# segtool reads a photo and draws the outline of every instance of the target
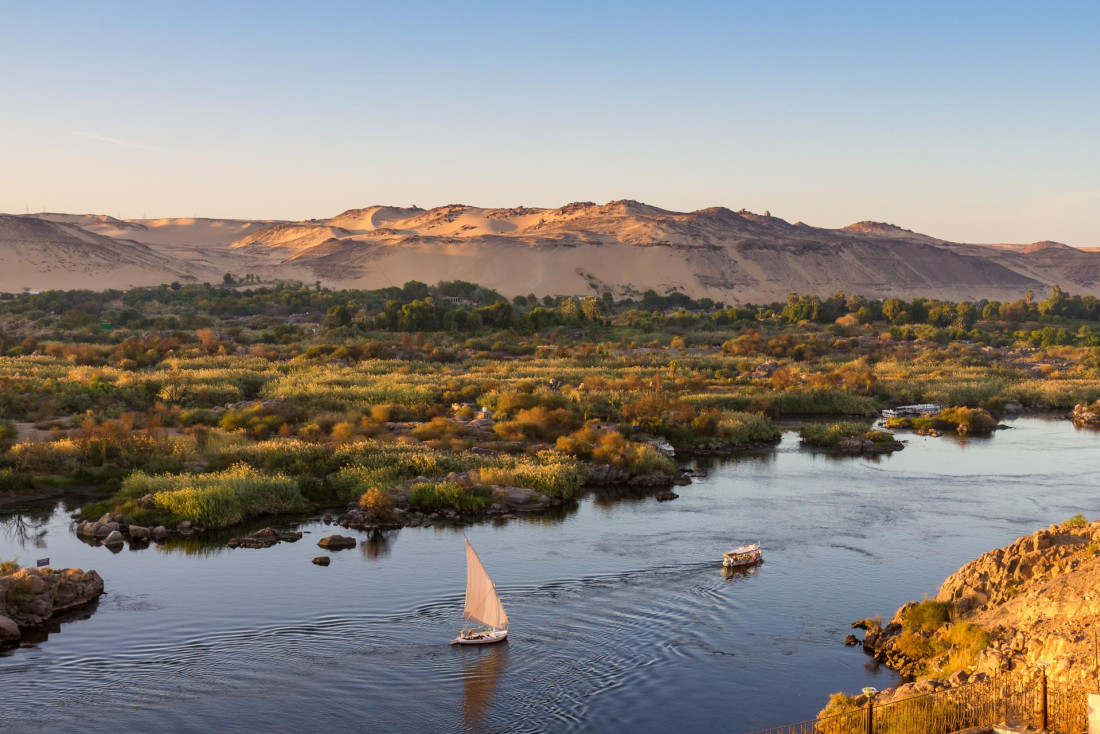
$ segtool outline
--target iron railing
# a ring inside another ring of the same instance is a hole
[[[752,734],[948,734],[971,728],[1001,724],[1038,727],[1068,734],[1087,734],[1087,689],[1067,683],[1049,682],[1044,671],[1026,676],[1000,676],[878,705],[871,702],[864,707],[829,716],[759,731]]]

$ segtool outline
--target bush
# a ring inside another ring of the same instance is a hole
[[[13,574],[21,568],[17,558],[13,558],[12,560],[0,561],[0,577]]]
[[[765,442],[777,440],[781,437],[781,432],[773,420],[767,416],[756,413],[735,412],[724,414],[719,421],[715,433],[718,437],[727,442],[735,445],[756,442]]]
[[[835,449],[844,439],[855,436],[873,438],[865,435],[871,433],[869,422],[841,421],[832,423],[806,423],[800,429],[799,434],[802,441],[809,445]],[[873,432],[879,434],[884,432]]]
[[[926,599],[902,612],[901,622],[904,629],[928,633],[934,632],[951,619],[953,609],[951,604],[930,599]]]
[[[1079,513],[1074,516],[1066,520],[1063,524],[1067,527],[1084,527],[1088,525],[1088,520],[1083,514]]]
[[[371,488],[360,497],[359,506],[366,514],[368,521],[377,524],[389,523],[396,520],[392,497],[386,492],[377,488]]]

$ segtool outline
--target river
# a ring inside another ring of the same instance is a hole
[[[673,502],[592,493],[556,516],[472,525],[465,529],[495,582],[513,624],[509,643],[488,648],[455,648],[447,644],[460,628],[465,576],[460,528],[407,528],[374,538],[311,521],[300,524],[304,539],[262,550],[226,549],[221,536],[113,553],[75,537],[66,505],[0,518],[0,559],[18,556],[25,565],[47,555],[54,566],[97,569],[109,590],[89,618],[64,624],[47,639],[0,655],[0,729],[7,732],[126,730],[163,732],[365,730],[404,732],[501,731],[718,730],[741,732],[813,717],[833,691],[894,686],[898,677],[842,643],[851,621],[878,613],[887,617],[906,600],[934,594],[944,578],[965,562],[1024,533],[1076,514],[1099,515],[1094,469],[1100,433],[1076,429],[1068,422],[1029,417],[988,439],[909,436],[906,450],[876,459],[836,457],[799,449],[797,435],[788,432],[775,452],[716,462]],[[753,572],[726,576],[719,565],[722,551],[746,541],[761,541],[766,561]],[[332,566],[315,567],[316,540],[335,530],[359,537],[359,548],[332,553]]]

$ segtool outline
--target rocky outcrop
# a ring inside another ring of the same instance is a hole
[[[115,552],[121,549],[129,539],[131,546],[141,547],[151,541],[162,542],[171,534],[188,535],[199,532],[203,529],[190,521],[181,521],[172,532],[163,526],[147,527],[131,523],[127,517],[118,513],[106,513],[96,521],[82,521],[76,529],[77,535],[90,544],[100,544]]]
[[[1071,419],[1075,424],[1084,425],[1100,426],[1100,401],[1090,405],[1080,404],[1076,405],[1073,410],[1071,415]]]
[[[281,542],[296,542],[302,538],[302,532],[280,531],[270,527],[266,527],[245,537],[231,538],[227,543],[228,548],[266,548]]]
[[[86,572],[80,569],[25,568],[0,577],[0,646],[18,645],[22,632],[44,625],[59,614],[78,608],[96,600],[103,593],[104,585],[102,578],[94,571]]]
[[[358,542],[353,538],[334,534],[321,539],[318,543],[319,546],[328,550],[337,550],[354,548]]]
[[[877,443],[867,438],[859,436],[850,436],[841,440],[836,448],[842,453],[856,455],[869,455],[893,452],[905,448],[904,444],[897,440],[886,442]]]
[[[1095,661],[1095,630],[1100,628],[1100,521],[1087,524],[1079,520],[1043,529],[983,555],[963,566],[945,580],[934,600],[948,607],[952,619],[941,628],[948,631],[953,624],[970,623],[989,634],[988,646],[977,652],[967,672],[988,674],[1021,672],[1035,669],[1040,663],[1049,664],[1051,678],[1072,683],[1085,683],[1093,680]],[[906,654],[907,645],[901,643],[903,631],[902,618],[917,602],[904,605],[884,627],[880,621],[864,620],[852,626],[865,628],[864,649],[886,665],[907,675],[917,675],[921,669],[920,661]]]
[[[674,474],[667,474],[661,470],[657,470],[650,474],[633,476],[625,469],[607,464],[589,463],[586,484],[598,486],[621,485],[640,487],[665,487],[675,484],[682,475]]]

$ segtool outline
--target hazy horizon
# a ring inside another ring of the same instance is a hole
[[[6,115],[0,117],[0,211],[86,213],[135,218],[191,217],[300,220],[383,202],[427,208],[458,202],[487,207],[555,207],[573,201],[632,199],[679,212],[724,205],[833,229],[870,218],[956,242],[1015,243],[1054,240],[1080,246],[1100,246],[1100,151],[1094,125],[1100,114],[1100,54],[1095,43],[1100,8],[1082,2],[1049,7],[1020,3],[886,7],[870,2],[823,7],[801,4],[686,3],[675,8],[635,3],[525,7],[495,3],[401,7],[327,1],[305,8],[289,3],[197,3],[179,7],[65,3],[7,7],[6,41],[0,45]]]

